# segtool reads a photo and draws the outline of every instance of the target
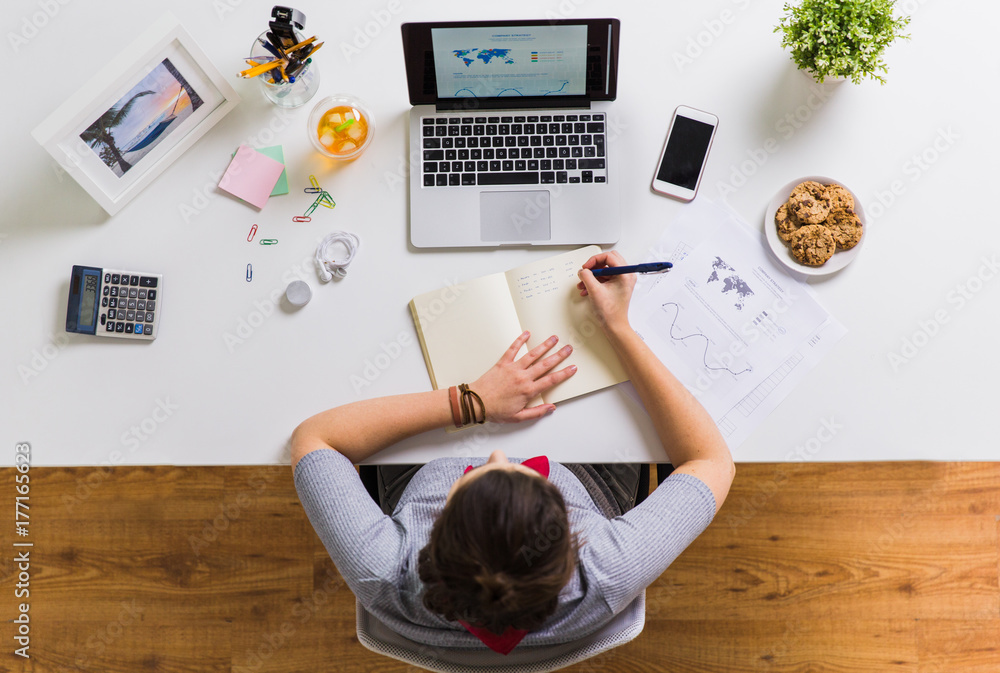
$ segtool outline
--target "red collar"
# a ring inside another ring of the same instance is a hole
[[[538,456],[524,460],[521,465],[531,468],[538,472],[547,479],[550,471],[549,461],[546,456]],[[468,472],[474,468],[470,465],[464,470],[463,474]]]
[[[509,654],[529,632],[525,630],[516,629],[509,627],[499,636],[484,628],[476,627],[464,621],[459,620],[462,626],[492,650],[504,655]],[[550,471],[549,462],[547,456],[537,456],[523,461],[521,464],[535,470],[547,479]],[[471,465],[466,468],[463,474],[473,469]]]
[[[486,629],[473,626],[465,621],[459,620],[463,627],[479,639],[492,650],[501,654],[506,655],[515,648],[524,637],[528,634],[528,630],[519,630],[509,626],[502,635],[498,636]]]

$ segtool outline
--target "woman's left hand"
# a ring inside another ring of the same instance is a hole
[[[527,341],[530,334],[526,331],[515,340],[496,364],[482,376],[470,385],[471,389],[482,397],[486,410],[487,420],[501,423],[518,422],[538,418],[554,410],[555,406],[551,404],[542,404],[530,407],[526,406],[540,394],[572,376],[576,371],[575,364],[554,372],[555,367],[564,361],[572,352],[572,347],[567,345],[551,355],[545,356],[558,342],[558,338],[554,335],[528,352],[519,359],[515,360],[518,351]]]

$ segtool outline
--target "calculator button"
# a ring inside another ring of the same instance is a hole
[[[155,302],[150,300],[149,299],[146,303],[146,310],[149,311],[154,311],[155,309]]]
[[[103,297],[102,300],[102,307],[106,307],[105,308],[109,306],[109,301],[108,297]]]
[[[144,326],[139,324],[136,324],[134,330],[135,328],[135,334],[139,334],[140,335],[144,334]]]
[[[128,334],[132,334],[134,331],[134,327],[132,323],[126,323],[125,325],[124,332]]]
[[[110,296],[113,297],[117,297],[119,292],[119,288],[116,286],[112,286],[110,289]]]
[[[132,286],[137,286],[139,283],[139,276],[137,275],[132,275],[129,280],[129,284]]]
[[[127,310],[125,316],[126,320],[130,321],[134,321],[135,319],[135,311],[133,310]]]
[[[135,318],[136,322],[144,322],[144,312],[140,311],[136,311]]]
[[[105,314],[101,314],[101,324],[104,325],[106,324],[107,319],[107,315]]]
[[[146,306],[146,302],[142,300],[138,300],[135,307],[137,311],[145,311]]]
[[[143,289],[139,289],[138,292],[138,298],[141,299],[146,299],[147,294],[147,290]]]
[[[113,274],[111,278],[111,283],[115,284],[119,284],[120,282],[120,275],[118,274]]]
[[[107,314],[109,319],[115,319],[117,313],[116,309],[109,309]]]
[[[116,322],[115,325],[115,332],[118,333],[123,333],[125,329],[125,323],[121,322]]]
[[[108,296],[109,294],[110,289],[109,286],[105,286],[103,289],[102,293],[104,296]]]
[[[150,300],[155,300],[157,291],[155,290],[149,290],[147,294],[147,298]]]
[[[115,323],[112,321],[107,321],[105,328],[107,332],[113,332],[115,329]]]
[[[129,297],[135,299],[138,295],[138,289],[136,288],[130,288],[129,291]]]
[[[118,306],[118,299],[116,298],[111,298],[109,302],[110,309],[111,308],[117,308]]]
[[[143,287],[149,288],[153,288],[157,287],[158,278],[154,277],[141,277],[139,284]]]
[[[137,300],[131,299],[127,301],[127,308],[130,309],[136,309],[137,305]]]
[[[152,312],[146,312],[145,317],[145,321],[148,323],[152,323],[154,319],[154,313]]]

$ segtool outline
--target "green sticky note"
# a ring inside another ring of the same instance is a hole
[[[283,149],[281,145],[257,149],[256,151],[284,164]],[[271,196],[279,195],[289,193],[287,174],[287,168],[281,174],[271,193]]]
[[[281,145],[262,148],[255,148],[256,151],[284,165],[283,150]],[[287,174],[287,169],[282,171],[270,195],[271,196],[280,195],[289,193]]]

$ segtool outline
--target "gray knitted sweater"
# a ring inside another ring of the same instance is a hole
[[[427,543],[433,522],[443,507],[448,490],[468,465],[480,466],[486,459],[441,458],[427,463],[410,481],[391,517],[385,515],[368,494],[350,460],[334,450],[314,450],[297,463],[293,479],[306,514],[345,581],[366,609],[392,630],[416,642],[447,648],[484,648],[481,642],[456,622],[450,622],[427,610],[421,603],[422,584],[417,573],[417,554]],[[551,461],[549,480],[559,488],[566,502],[571,529],[581,541],[577,572],[559,594],[559,607],[540,630],[528,634],[521,643],[526,647],[576,641],[601,628],[665,571],[672,561],[710,524],[715,512],[715,499],[703,481],[688,475],[672,474],[646,500],[621,517],[606,519],[577,478],[563,466]]]

